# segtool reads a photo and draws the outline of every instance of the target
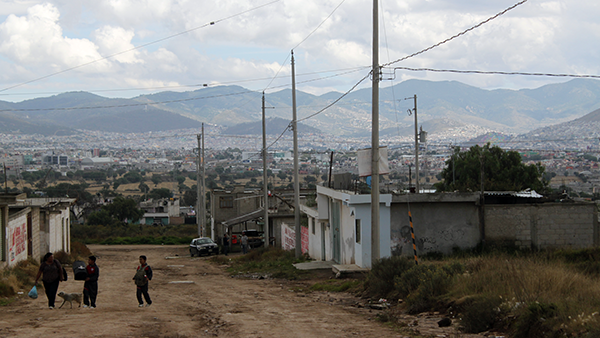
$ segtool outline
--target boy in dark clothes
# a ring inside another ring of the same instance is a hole
[[[148,293],[148,281],[152,279],[152,270],[150,266],[146,262],[147,258],[143,255],[139,257],[140,267],[139,265],[133,279],[137,287],[137,294],[136,294],[139,305],[139,307],[143,307],[142,294],[146,302],[146,307],[150,306],[152,303],[151,299]]]
[[[92,308],[96,308],[96,301],[98,290],[98,285],[99,269],[95,262],[96,262],[96,256],[89,256],[88,263],[86,268],[87,276],[84,283],[83,297],[84,297],[83,301],[84,303],[83,307],[85,308],[89,307]]]

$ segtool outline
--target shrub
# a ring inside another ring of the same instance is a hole
[[[395,283],[395,279],[416,265],[410,258],[399,256],[393,256],[391,257],[381,259],[374,263],[371,270],[367,275],[364,285],[365,295],[375,298],[389,298],[387,299],[397,298]]]
[[[64,265],[68,265],[72,264],[74,260],[73,259],[70,254],[62,250],[61,250],[54,252],[54,259],[57,259],[60,263]]]
[[[417,313],[439,307],[441,306],[440,302],[442,297],[449,291],[455,274],[464,272],[464,267],[459,263],[452,263],[454,264],[441,266],[431,265],[418,265],[413,267],[400,276],[395,279],[396,289],[401,297],[406,297],[406,303],[409,313]]]
[[[501,310],[502,299],[495,295],[479,295],[474,297],[468,297],[465,302],[459,305],[461,323],[460,325],[462,330],[467,333],[477,333],[489,330],[504,317],[504,311]]]
[[[518,338],[545,338],[558,336],[559,332],[554,329],[553,325],[556,321],[552,320],[558,315],[557,307],[555,304],[534,302],[529,304],[523,313],[519,315],[515,323],[513,337]]]

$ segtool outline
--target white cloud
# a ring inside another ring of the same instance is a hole
[[[131,43],[134,33],[132,30],[126,30],[120,27],[103,26],[92,34],[100,52],[104,56],[110,56],[116,54],[112,59],[122,63],[138,63],[143,61],[137,58],[138,52],[134,50],[135,46]],[[124,51],[128,51],[129,52],[121,53]]]
[[[33,72],[40,66],[47,72],[49,67],[55,71],[80,65],[100,58],[95,45],[87,39],[74,39],[63,36],[59,21],[60,14],[57,8],[50,4],[40,4],[29,8],[26,16],[20,16],[10,15],[0,26],[0,53]],[[91,68],[100,69],[106,68],[106,63],[98,63]]]
[[[194,31],[60,75],[60,80],[84,86],[68,90],[82,90],[118,84],[197,83],[201,82],[232,83],[259,88],[271,81],[242,82],[246,80],[289,74],[289,60],[280,68],[289,51],[307,37],[339,4],[341,0],[283,0],[256,10],[247,11],[269,2],[264,0],[226,0],[203,2],[188,0],[82,0],[0,1],[0,56],[8,68],[0,79],[0,86],[7,86],[85,63],[188,30]],[[581,72],[599,74],[600,32],[597,18],[600,14],[600,3],[583,0],[541,0],[528,2],[475,30],[430,51],[397,64],[401,66],[534,72],[567,73]],[[437,43],[480,22],[514,4],[515,0],[482,1],[462,0],[405,0],[380,2],[383,17],[380,21],[380,63],[395,60]],[[295,50],[297,74],[371,65],[371,1],[346,0],[325,23]],[[488,88],[507,87],[511,88],[532,87],[557,79],[521,77],[466,75],[397,71],[397,79],[418,78],[436,80],[455,80]],[[364,75],[351,75],[311,82],[307,88],[312,92],[345,91]],[[273,80],[273,85],[289,83],[289,79]],[[216,24],[200,28],[213,20]]]

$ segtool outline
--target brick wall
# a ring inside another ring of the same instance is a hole
[[[548,203],[534,205],[528,204],[520,205],[516,204],[506,205],[485,205],[485,236],[488,243],[500,243],[504,244],[513,243],[518,247],[542,249],[547,248],[583,248],[599,245],[598,222],[598,213],[594,203]]]

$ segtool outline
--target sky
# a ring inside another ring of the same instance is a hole
[[[297,89],[318,95],[332,91],[345,92],[368,74],[372,59],[372,23],[373,1],[369,0],[57,0],[0,0],[0,100],[15,102],[72,91],[85,91],[108,97],[130,97],[164,91],[188,91],[208,86],[237,85],[256,91],[274,92],[291,87],[290,50],[294,50]],[[383,71],[382,88],[410,79],[420,79],[436,81],[453,80],[486,89],[509,89],[536,88],[550,83],[567,82],[569,78],[441,73],[392,69],[398,67],[589,75],[600,75],[600,2],[587,0],[529,0],[504,14],[461,36],[419,55],[392,64]],[[386,64],[427,48],[472,27],[519,2],[519,0],[379,0],[379,64]],[[356,88],[371,87],[368,79]]]

